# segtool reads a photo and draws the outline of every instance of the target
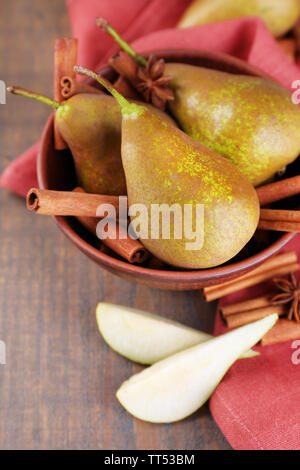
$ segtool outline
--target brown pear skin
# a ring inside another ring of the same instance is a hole
[[[55,118],[58,129],[71,151],[74,159],[78,182],[87,192],[112,195],[125,195],[127,191],[125,177],[121,157],[121,124],[122,118],[119,105],[113,97],[106,95],[96,95],[82,93],[74,96],[62,103],[56,112]],[[164,113],[151,106],[147,105],[156,114],[175,125],[174,121]]]
[[[166,75],[172,76],[171,85],[174,91],[175,99],[169,103],[170,109],[182,129],[189,135],[221,155],[231,160],[252,184],[256,186],[268,180],[277,172],[296,159],[300,152],[300,110],[298,106],[292,103],[291,96],[283,87],[270,80],[250,76],[234,75],[228,73],[190,65],[167,63],[165,69]]]
[[[276,37],[282,36],[292,28],[295,24],[300,15],[300,4],[299,0],[195,0],[186,10],[178,25],[180,28],[190,27],[215,22],[229,20],[249,16],[255,16],[259,17],[264,21],[271,32]]]
[[[236,255],[251,238],[257,227],[260,210],[258,199],[255,189],[231,162],[190,137],[180,130],[163,121],[143,106],[127,102],[110,84],[106,84],[101,77],[97,78],[110,91],[120,104],[122,111],[122,161],[126,178],[129,205],[142,204],[147,210],[148,214],[141,210],[139,218],[140,224],[149,227],[149,237],[140,236],[141,241],[150,252],[163,261],[180,268],[197,269],[213,267],[226,262]],[[152,204],[179,204],[182,209],[184,204],[190,205],[195,209],[196,204],[204,204],[204,243],[199,250],[188,250],[185,244],[190,242],[183,229],[183,236],[179,239],[174,238],[174,217],[170,218],[170,239],[163,239],[161,229],[157,240],[150,237],[151,213]],[[96,74],[81,67],[75,66],[76,73],[87,74],[97,79]]]

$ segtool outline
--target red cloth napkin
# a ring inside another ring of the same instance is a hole
[[[125,2],[118,0],[69,0],[67,2],[74,36],[79,38],[79,54],[78,63],[96,69],[108,59],[118,48],[108,36],[94,26],[94,16],[102,16],[109,20],[118,31],[140,52],[157,49],[170,48],[203,49],[231,54],[259,67],[271,75],[286,88],[291,89],[291,82],[300,78],[299,68],[290,62],[261,21],[254,17],[180,30],[174,28],[184,9],[190,4],[192,0],[129,0]],[[210,405],[213,416],[234,449],[300,449],[300,417],[299,413],[300,367],[291,363],[292,348],[289,343],[263,348],[263,356],[237,362],[226,376],[211,399]],[[23,196],[30,186],[36,186],[35,164],[38,144],[36,144],[12,163],[4,172],[0,178],[0,186],[8,188]],[[296,249],[299,241],[298,237],[286,249]],[[216,333],[220,333],[223,327],[217,316]],[[242,298],[250,292],[239,293]],[[223,301],[232,301],[232,297]]]
[[[39,148],[39,142],[38,142],[28,149],[20,156],[13,161],[4,171],[0,177],[0,186],[4,187],[12,191],[21,196],[25,197],[30,188],[34,187],[38,187],[37,175],[36,166],[36,161]]]

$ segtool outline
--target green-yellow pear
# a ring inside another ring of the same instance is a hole
[[[102,302],[97,305],[96,316],[99,330],[104,339],[111,348],[123,356],[135,362],[143,364],[152,364],[161,360],[171,355],[191,347],[209,340],[213,338],[211,335],[171,320],[133,308]],[[249,358],[259,355],[256,351],[250,350],[241,356],[241,358]]]
[[[293,104],[289,92],[271,80],[248,76],[236,75],[210,69],[183,64],[167,63],[165,70],[166,75],[172,76],[171,84],[176,99],[170,102],[170,109],[183,130],[192,137],[206,145],[219,154],[230,159],[249,180],[255,186],[260,184],[272,177],[275,173],[296,159],[300,152],[300,111],[299,106]]]
[[[113,97],[103,94],[81,93],[73,96],[67,100],[60,103],[38,94],[16,87],[8,88],[12,93],[36,99],[49,105],[56,110],[55,119],[58,130],[70,149],[74,160],[78,184],[88,192],[111,195],[126,195],[126,183],[121,158],[121,124],[122,118],[119,105]],[[162,119],[175,125],[174,121],[166,114],[150,105],[146,105]]]
[[[249,16],[256,16],[261,18],[266,24],[274,36],[278,37],[284,34],[293,27],[300,15],[300,4],[299,0],[195,0],[186,10],[178,25],[180,28],[188,27]]]
[[[129,206],[142,205],[139,218],[139,226],[143,227],[139,237],[148,250],[160,259],[175,266],[195,269],[212,267],[224,263],[237,254],[250,239],[257,227],[260,209],[256,192],[249,182],[231,162],[190,137],[180,130],[164,122],[145,107],[127,101],[109,84],[92,71],[76,66],[75,70],[79,73],[90,75],[106,86],[120,104],[122,112],[122,161],[125,173]],[[159,221],[151,215],[161,204],[170,209],[176,204],[176,208],[181,212],[182,221],[178,222],[178,217],[170,217],[169,222],[162,227]],[[191,246],[191,238],[197,243],[203,234],[202,243]],[[199,206],[204,207],[203,218],[197,211]],[[164,235],[163,228],[170,228],[169,234]]]
[[[203,405],[211,395],[228,370],[236,360],[258,342],[274,325],[279,315],[273,314],[259,321],[247,325],[171,356],[145,369],[124,382],[118,390],[116,396],[124,408],[134,416],[142,420],[155,423],[168,423],[180,420],[190,415]]]
[[[126,195],[126,183],[120,155],[121,143],[121,113],[111,97],[107,95],[78,94],[63,102],[57,110],[55,116],[56,123],[60,133],[72,152],[74,160],[78,184],[88,192],[112,195]]]
[[[232,161],[249,180],[255,186],[266,181],[278,171],[297,158],[300,151],[299,131],[300,127],[300,107],[293,104],[289,93],[281,86],[270,80],[248,76],[236,75],[201,67],[177,63],[166,63],[164,75],[172,78],[170,85],[173,89],[175,99],[169,101],[169,107],[183,130],[189,135]],[[97,24],[105,31],[142,67],[147,67],[147,60],[135,52],[118,34],[107,21],[97,18]],[[221,6],[231,2],[206,0],[199,3],[209,10],[214,5]],[[253,3],[234,0],[233,4],[246,6]],[[285,5],[285,0],[278,2],[271,0],[272,6]],[[296,1],[300,9],[300,0]],[[257,2],[262,5],[264,0]]]

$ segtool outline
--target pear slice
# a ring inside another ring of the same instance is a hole
[[[105,340],[111,348],[123,356],[135,362],[143,364],[152,364],[178,352],[209,340],[213,338],[213,336],[189,327],[174,321],[136,309],[102,302],[98,304],[96,311],[97,322],[100,332]],[[260,354],[250,349],[241,357],[253,357]]]
[[[190,415],[204,404],[213,392],[227,371],[240,355],[248,350],[260,340],[274,325],[278,318],[278,314],[273,314],[260,320],[215,338],[169,357],[153,365],[132,377],[123,383],[117,392],[116,396],[125,409],[134,416],[142,420],[155,423],[168,423],[180,420]]]

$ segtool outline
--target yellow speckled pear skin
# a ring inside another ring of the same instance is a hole
[[[172,238],[174,222],[171,218],[171,239],[141,239],[148,250],[165,262],[179,267],[196,269],[217,266],[227,261],[237,254],[251,238],[257,226],[259,215],[259,205],[255,189],[230,161],[225,159],[180,131],[163,122],[145,108],[139,106],[135,110],[131,108],[123,109],[122,134],[122,161],[126,177],[129,205],[144,204],[151,213],[151,204],[193,204],[204,204],[204,243],[202,248],[196,251],[186,250],[186,244],[189,240],[184,237],[180,240]]]
[[[185,12],[178,25],[180,27],[190,27],[215,22],[229,20],[249,16],[256,16],[261,18],[266,24],[275,37],[283,35],[293,27],[300,15],[300,4],[299,0],[195,0]]]
[[[254,77],[230,74],[228,73],[189,65],[168,63],[164,72],[172,77],[171,85],[175,95],[175,100],[170,103],[170,109],[184,131],[197,140],[206,145],[221,155],[230,159],[249,180],[255,186],[260,184],[272,177],[275,173],[297,158],[300,152],[300,110],[298,106],[292,103],[291,96],[284,88],[270,80]]]
[[[229,260],[237,254],[251,238],[258,224],[260,209],[257,195],[253,186],[231,162],[190,137],[177,128],[162,120],[147,107],[128,102],[109,82],[92,71],[80,66],[74,66],[75,72],[89,76],[103,85],[114,96],[121,107],[122,115],[122,143],[121,152],[127,187],[129,207],[135,204],[143,205],[138,216],[139,226],[151,226],[151,211],[154,204],[178,205],[183,208],[184,204],[195,209],[196,204],[204,204],[204,224],[199,228],[203,230],[204,244],[198,250],[188,250],[186,244],[192,241],[183,229],[181,239],[174,237],[174,217],[170,217],[170,239],[163,238],[160,221],[155,225],[160,229],[156,240],[152,235],[139,237],[147,249],[160,259],[174,266],[191,269],[207,268],[219,265]],[[195,211],[189,219],[195,231],[197,224]],[[184,216],[182,225],[187,226]]]

